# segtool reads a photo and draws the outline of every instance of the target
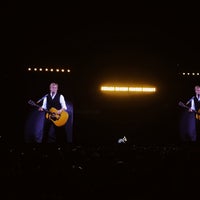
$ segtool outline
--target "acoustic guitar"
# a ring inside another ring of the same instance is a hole
[[[45,117],[50,120],[57,126],[59,127],[65,125],[67,123],[69,116],[68,112],[66,111],[62,111],[61,114],[57,114],[57,111],[59,111],[55,108],[53,107],[49,109],[50,110],[44,109],[44,110],[46,113]],[[31,100],[29,100],[28,103],[29,104],[38,108],[40,108],[40,106],[33,101]]]
[[[196,116],[196,119],[200,120],[200,108],[198,111],[194,110],[191,111],[194,112]],[[178,105],[189,110],[191,108],[189,107],[183,103],[184,102],[179,101]]]

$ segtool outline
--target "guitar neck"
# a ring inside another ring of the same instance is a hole
[[[34,102],[30,100],[28,102],[29,104],[38,108],[42,107],[40,106]],[[43,112],[44,111],[48,113],[52,113],[48,110],[43,108]]]
[[[179,104],[178,105],[189,110],[191,108],[187,106],[182,102],[179,102]],[[192,112],[197,113],[199,113],[197,111],[192,109]]]

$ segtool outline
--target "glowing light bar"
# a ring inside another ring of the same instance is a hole
[[[129,91],[134,91],[136,92],[141,91],[139,92],[143,91],[143,88],[141,87],[131,87],[130,86]]]
[[[127,87],[111,86],[102,86],[101,89],[101,91],[105,91],[116,92],[156,92],[156,88],[154,87]]]
[[[129,90],[129,88],[127,87],[115,87],[115,91],[120,91],[124,92]]]

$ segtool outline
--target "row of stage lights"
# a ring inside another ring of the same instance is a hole
[[[127,87],[121,86],[123,87],[117,86],[101,86],[101,91],[108,92],[141,92],[154,93],[156,92],[156,88],[154,87]],[[68,73],[72,71],[68,68],[69,69],[63,68],[56,68],[50,67],[52,68],[44,67],[45,68],[39,67],[29,67],[28,66],[27,71],[32,72],[59,72],[63,73],[66,72]],[[199,76],[200,74],[199,72],[181,72],[180,75],[185,76]]]
[[[63,72],[68,72],[68,73],[72,71],[68,68],[69,69],[63,68],[54,68],[50,67],[52,68],[44,67],[46,68],[38,67],[29,67],[28,66],[27,71],[32,72],[60,72],[65,73]],[[199,76],[200,74],[199,72],[181,72],[178,74],[185,76]]]
[[[44,67],[46,68],[38,67],[40,68],[34,67],[29,67],[28,66],[27,71],[32,72],[61,72],[62,73],[67,72],[68,73],[72,71],[70,69],[60,68],[50,68]]]
[[[185,76],[199,76],[200,74],[199,72],[194,73],[196,72],[181,72],[180,75]]]

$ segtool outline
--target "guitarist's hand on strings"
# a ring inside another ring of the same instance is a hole
[[[60,115],[64,109],[61,109],[57,111],[57,114]]]

